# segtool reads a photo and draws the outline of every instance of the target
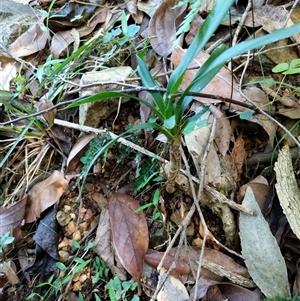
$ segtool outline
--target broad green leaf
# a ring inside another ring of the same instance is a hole
[[[137,69],[145,87],[149,88],[153,88],[157,86],[156,82],[154,81],[152,76],[143,60],[138,56],[137,57],[138,65]],[[166,107],[162,96],[160,92],[149,92],[153,98],[156,104],[160,111],[162,116],[165,116]]]
[[[290,64],[289,67],[291,69],[298,67],[300,67],[300,59],[293,59]]]
[[[228,60],[234,57],[247,52],[254,49],[270,44],[282,39],[287,38],[299,32],[299,28],[300,24],[296,24],[288,28],[280,29],[270,34],[251,40],[240,43],[230,48],[225,51],[211,62],[209,64],[205,63],[200,69],[197,73],[191,85],[192,87],[191,91],[201,91],[212,79],[224,65]]]
[[[124,93],[115,91],[103,91],[94,95],[82,98],[74,102],[67,106],[67,108],[70,108],[77,107],[82,104],[85,104],[93,102],[98,101],[104,100],[109,98],[124,97],[130,97],[130,98],[138,101],[141,102],[151,109],[153,113],[157,115],[157,117],[161,119],[162,120],[164,120],[164,115],[154,106],[148,103],[147,101],[129,94]]]
[[[248,269],[250,275],[256,284],[267,297],[273,298],[279,296],[290,296],[289,286],[285,261],[275,238],[271,232],[268,224],[262,214],[254,196],[252,189],[248,186],[242,205],[249,209],[253,210],[256,214],[256,216],[251,216],[241,213],[239,220],[240,238],[241,240],[242,254],[245,258],[245,263]]]
[[[133,37],[139,32],[140,28],[140,26],[133,24],[132,24],[128,26],[128,36],[132,38]]]
[[[207,17],[205,21],[200,28],[200,29],[188,49],[184,57],[181,62],[171,75],[169,81],[167,88],[167,95],[173,94],[177,92],[179,87],[181,83],[186,70],[192,61],[203,48],[219,26],[224,17],[234,2],[234,0],[229,0],[225,1],[223,0],[219,0],[214,6]]]
[[[289,67],[288,63],[281,63],[277,65],[272,69],[272,72],[276,73],[280,73],[289,69]]]
[[[169,118],[165,120],[164,121],[164,126],[168,129],[172,129],[174,128],[176,124],[175,119],[175,115],[174,115]]]
[[[253,111],[249,109],[245,110],[244,112],[240,113],[239,117],[243,120],[248,119],[253,116]]]
[[[282,74],[287,75],[296,74],[300,74],[300,68],[292,68],[294,69],[289,69],[286,71],[282,72]]]

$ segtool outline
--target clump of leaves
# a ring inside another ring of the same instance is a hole
[[[133,182],[132,185],[135,191],[138,192],[149,189],[151,184],[151,182],[159,182],[163,179],[162,178],[159,174],[159,165],[157,161],[151,158],[149,158],[140,166],[139,164],[136,170],[136,178]],[[139,162],[141,158],[136,157]]]
[[[138,301],[139,297],[135,294],[131,299],[127,299],[127,295],[130,291],[133,292],[137,287],[137,283],[133,281],[122,281],[117,277],[112,278],[105,287],[108,289],[110,300],[121,300],[125,301],[129,300],[134,301]]]
[[[300,74],[300,59],[295,59],[288,63],[284,62],[277,65],[272,69],[272,72],[277,73],[282,73],[283,75]]]

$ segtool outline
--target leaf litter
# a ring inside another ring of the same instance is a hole
[[[166,253],[168,243],[176,228],[180,228],[192,205],[191,194],[170,196],[161,195],[159,203],[154,203],[144,211],[135,211],[152,198],[151,187],[157,183],[149,181],[148,191],[143,191],[138,197],[118,192],[112,192],[108,202],[104,196],[99,200],[100,188],[96,181],[86,182],[79,190],[69,187],[69,182],[80,173],[82,164],[81,159],[95,134],[79,137],[78,128],[70,134],[61,129],[62,139],[56,139],[57,132],[51,132],[56,118],[77,121],[78,113],[44,112],[49,127],[47,141],[59,156],[49,155],[49,162],[38,166],[33,173],[38,173],[41,165],[50,167],[50,177],[27,187],[26,194],[16,192],[13,199],[15,203],[0,208],[0,225],[1,235],[9,233],[15,237],[14,245],[9,245],[5,250],[8,254],[21,243],[33,247],[27,239],[28,229],[36,222],[35,247],[35,261],[26,269],[43,267],[47,273],[55,269],[57,260],[67,264],[74,253],[75,240],[83,248],[88,245],[89,235],[94,235],[92,249],[123,282],[132,277],[139,283],[139,293],[144,299],[144,261],[152,266],[152,274],[163,279],[166,270],[155,271],[164,256],[163,268],[175,267],[157,296],[157,300],[192,300],[194,295],[207,300],[223,300],[225,295],[232,300],[260,300],[260,291],[269,297],[279,293],[288,296],[289,292],[285,263],[278,247],[286,249],[295,256],[288,267],[290,284],[294,284],[294,293],[299,294],[299,270],[296,264],[300,255],[295,246],[299,246],[299,229],[295,212],[298,206],[287,204],[282,192],[286,190],[285,175],[281,176],[281,169],[285,168],[281,154],[275,166],[277,179],[276,190],[283,212],[277,204],[273,187],[274,174],[266,174],[264,165],[257,168],[246,164],[248,157],[256,153],[261,154],[277,147],[278,127],[266,117],[242,106],[249,100],[264,110],[276,114],[281,123],[292,118],[297,123],[298,100],[286,90],[274,85],[267,89],[264,82],[259,83],[256,73],[257,63],[253,60],[253,69],[246,70],[248,76],[259,84],[246,87],[241,85],[239,69],[245,62],[245,57],[235,58],[235,79],[229,69],[223,68],[202,92],[212,95],[218,95],[219,99],[194,96],[200,106],[210,105],[206,123],[191,133],[185,135],[185,150],[191,157],[192,174],[198,177],[201,172],[202,159],[209,136],[209,127],[211,119],[218,118],[213,142],[206,161],[205,185],[210,185],[225,197],[240,202],[257,213],[255,217],[240,213],[238,229],[243,253],[238,246],[224,246],[224,224],[230,220],[220,222],[220,217],[210,210],[205,211],[206,221],[209,226],[209,238],[202,256],[201,245],[206,234],[199,216],[195,216],[190,220],[189,229],[193,229],[189,244],[200,240],[200,244],[187,248],[181,247],[179,257],[175,256],[176,249]],[[57,65],[55,59],[64,58],[80,49],[82,36],[89,40],[91,34],[107,33],[120,28],[118,21],[122,10],[126,11],[126,20],[144,27],[135,37],[144,32],[149,37],[152,54],[148,59],[152,75],[162,74],[155,79],[164,87],[169,74],[174,69],[165,60],[171,53],[171,61],[176,67],[182,59],[185,49],[172,47],[178,29],[188,12],[187,5],[176,9],[171,8],[178,2],[131,1],[125,5],[112,9],[105,4],[101,7],[80,3],[54,4],[55,12],[50,13],[49,24],[52,31],[51,36],[42,19],[24,31],[7,48],[15,60],[0,56],[3,67],[1,71],[1,89],[10,90],[9,82],[16,78],[21,57],[35,68],[44,64],[49,54],[54,59],[46,73],[33,79],[29,89],[19,93],[20,103],[26,104],[43,99],[44,92],[50,98],[46,105],[34,106],[46,111],[56,104],[56,96],[72,97],[82,78],[73,68],[71,76],[47,81],[48,76],[69,66]],[[101,176],[109,187],[127,186],[141,171],[144,158],[126,153],[120,145],[93,164],[100,164]],[[146,107],[120,103],[116,112],[108,114],[100,124],[101,129],[109,127],[117,134],[124,132],[128,123],[146,122],[152,115]],[[244,25],[252,28],[252,18],[268,32],[282,25],[288,15],[281,7],[265,5],[254,0],[255,9],[249,13]],[[88,295],[87,281],[97,273],[87,266],[77,274],[62,293],[77,301],[76,291]],[[101,54],[102,45],[93,48],[85,61],[73,57],[72,64],[80,66],[85,74],[89,68],[112,68],[101,63],[107,59],[107,50]],[[186,88],[197,70],[210,55],[210,51],[202,51],[186,73],[180,89]],[[186,36],[191,40],[194,31],[200,27],[211,8],[212,1],[205,1]],[[13,276],[20,272],[13,264],[9,269],[5,266],[6,283],[1,286],[1,293],[18,282]],[[157,142],[155,132],[147,131],[145,135],[147,148],[156,152],[166,146]],[[133,54],[125,49],[125,58],[117,57],[118,65],[134,65]],[[149,251],[149,243],[154,242],[154,231],[160,231],[160,244],[153,245],[162,252]],[[26,70],[23,79],[20,73],[16,82],[19,86],[23,80],[30,81],[35,72]],[[19,152],[6,167],[14,169],[19,160]],[[155,216],[150,208],[162,211],[156,224],[151,219]],[[216,34],[216,38],[225,37],[229,30],[222,28]],[[69,174],[57,171],[57,165],[66,165]],[[152,102],[150,94],[145,91],[138,91],[147,101]],[[12,181],[2,195],[9,197],[8,192],[14,189]],[[237,9],[242,12],[245,7],[237,0]],[[298,190],[296,178],[292,185],[296,195]],[[176,223],[171,217],[175,213],[181,216]],[[103,299],[108,298],[106,289],[102,285]],[[196,278],[197,270],[202,262],[200,278]],[[48,9],[48,3],[41,1],[38,5]],[[232,99],[239,101],[240,105],[223,100]],[[7,117],[4,112],[0,122],[7,122]],[[72,141],[71,151],[67,146],[66,140]],[[274,13],[282,15],[281,19],[274,19]],[[267,261],[267,253],[274,256],[272,260]],[[45,80],[42,92],[38,84]],[[186,284],[188,275],[191,286],[190,290]],[[190,112],[197,112],[193,103]],[[276,229],[274,238],[269,229]],[[212,209],[210,198],[206,205]],[[298,42],[298,34],[291,39]],[[284,230],[289,228],[289,223],[294,232]],[[135,143],[139,143],[140,137],[136,137]],[[289,171],[293,176],[292,168],[289,164]],[[271,96],[279,102],[270,101]],[[151,275],[146,281],[154,280]],[[56,219],[60,225],[57,231]],[[152,298],[153,290],[147,297]],[[1,180],[7,179],[3,173]],[[186,177],[184,185],[189,185]],[[25,271],[26,266],[19,261]],[[295,18],[294,13],[288,22]],[[94,61],[101,62],[97,67]],[[144,180],[151,175],[146,173]],[[276,275],[270,273],[273,268]],[[287,215],[288,224],[283,214]]]

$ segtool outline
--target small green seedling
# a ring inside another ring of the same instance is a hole
[[[158,207],[160,195],[160,193],[159,189],[156,189],[152,199],[152,202],[150,203],[148,203],[140,207],[134,211],[136,213],[146,209],[153,206],[154,208],[153,215],[152,217],[153,221],[157,220],[161,216],[161,212],[160,212]]]
[[[13,242],[15,238],[10,235],[12,234],[8,231],[7,233],[3,234],[0,238],[0,253],[3,253],[3,250],[5,247]]]
[[[290,64],[284,62],[277,65],[272,69],[272,72],[277,73],[282,73],[283,75],[300,74],[300,60],[299,58],[291,61]]]
[[[122,281],[117,277],[112,278],[105,287],[108,291],[109,295],[111,301],[115,301],[120,300],[127,301],[126,294],[131,291],[133,292],[137,287],[137,283],[132,281]],[[139,297],[135,294],[131,300],[132,301],[139,301]]]
[[[95,275],[93,276],[92,277],[92,283],[95,284],[101,279],[105,278],[103,277],[108,277],[109,269],[104,261],[98,257],[96,257],[93,263],[93,267],[95,271]]]

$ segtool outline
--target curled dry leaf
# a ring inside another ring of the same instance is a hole
[[[189,295],[186,288],[183,283],[179,280],[172,276],[169,276],[166,280],[161,290],[160,291],[157,296],[157,300],[160,301],[184,301],[188,299]],[[167,270],[163,269],[160,272],[160,277],[163,277]]]
[[[48,29],[42,29],[43,24],[34,24],[11,44],[9,45],[8,49],[11,55],[15,57],[23,57],[37,52],[45,48],[47,42],[50,37]]]
[[[191,268],[190,267],[184,259],[180,258],[178,258],[175,268],[171,272],[178,275],[187,275],[191,272]],[[154,268],[156,269],[165,253],[163,252],[153,252],[155,253],[146,254],[145,257],[145,262],[149,265]],[[170,269],[171,266],[174,261],[174,256],[169,254],[166,256],[162,266],[166,269]]]
[[[262,214],[266,217],[272,208],[273,199],[272,194],[273,196],[273,190],[266,179],[263,176],[259,175],[259,176],[255,178],[248,183],[240,187],[237,197],[238,202],[241,203],[241,202],[244,197],[246,193],[246,190],[248,186],[252,189],[255,196],[255,198],[261,210]]]
[[[79,139],[73,147],[69,154],[67,161],[67,169],[68,173],[71,172],[76,172],[76,170],[80,161],[80,159],[84,153],[88,144],[95,136],[94,132],[84,136]]]
[[[47,112],[43,114],[43,116],[47,122],[50,127],[52,127],[54,123],[54,121],[57,111],[58,110],[54,109],[52,110]],[[53,107],[53,103],[52,101],[49,101],[45,102],[39,103],[38,108],[40,111]]]
[[[279,153],[278,160],[275,164],[275,169],[277,181],[275,185],[279,200],[282,208],[289,222],[291,228],[296,236],[300,239],[300,192],[297,181],[294,174],[291,156],[289,146],[285,145]]]
[[[57,32],[53,37],[51,41],[51,43],[50,50],[53,57],[55,59],[59,58],[59,56],[68,46],[74,42],[74,49],[73,51],[77,50],[79,45],[80,39],[79,32],[75,28],[69,29],[71,30]]]
[[[248,208],[256,212],[256,216],[248,216],[244,214],[240,214],[239,223],[241,244],[242,250],[242,254],[245,258],[245,263],[252,278],[256,284],[267,297],[274,298],[277,296],[289,296],[290,294],[286,265],[276,240],[272,234],[268,224],[263,216],[255,199],[252,189],[248,187],[242,204]]]
[[[139,284],[143,270],[144,258],[148,248],[149,240],[148,227],[143,210],[137,213],[133,212],[140,207],[139,203],[129,195],[118,193],[113,193],[109,200],[109,212],[112,235],[112,238],[116,253],[120,261],[124,267],[135,279]]]
[[[111,235],[111,231],[109,221],[109,213],[107,208],[102,207],[98,226],[97,228],[95,242],[96,244],[93,250],[97,255],[105,261],[108,266],[113,272],[115,274],[122,280],[126,280],[126,271],[120,267],[116,266],[112,246]]]
[[[176,37],[176,31],[184,17],[187,4],[185,4],[181,7],[173,9],[173,7],[180,1],[176,0],[167,0],[162,2],[153,15],[150,21],[149,25],[148,34],[151,38],[151,45],[156,53],[166,58],[172,51]]]
[[[22,221],[24,218],[26,205],[27,203],[27,197],[25,196],[22,200],[14,204],[9,207],[1,207],[0,210],[0,221],[1,219],[0,228],[0,236],[15,228],[20,225]]]
[[[34,221],[39,218],[41,213],[52,205],[58,201],[64,192],[68,184],[68,180],[64,176],[64,174],[59,171],[54,171],[50,177],[39,183],[33,186],[31,190],[28,193],[28,198],[25,216],[26,222],[30,223]]]

